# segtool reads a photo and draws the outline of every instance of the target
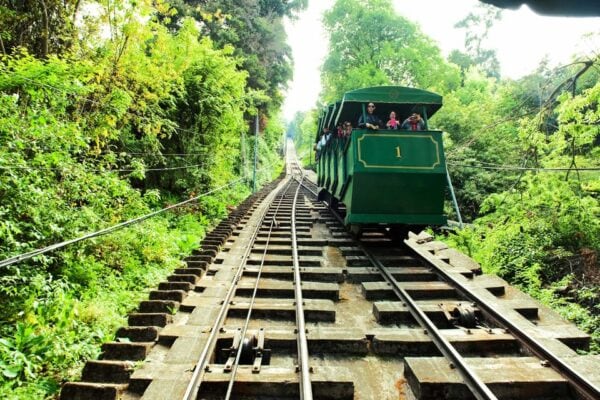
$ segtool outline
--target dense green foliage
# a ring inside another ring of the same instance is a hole
[[[308,0],[283,1],[279,0],[213,0],[202,2],[191,0],[175,0],[170,2],[177,13],[168,17],[169,27],[175,30],[179,29],[181,17],[188,16],[202,23],[207,34],[217,46],[232,45],[236,56],[241,58],[241,67],[249,72],[248,87],[265,93],[271,106],[278,107],[282,104],[281,87],[285,87],[292,74],[292,70],[289,61],[291,57],[291,50],[287,44],[282,22],[283,17],[294,17],[295,13],[307,6]]]
[[[250,48],[236,48],[226,41],[216,42],[198,21],[178,15],[175,29],[171,22],[178,14],[167,2],[146,0],[134,2],[97,1],[66,1],[20,2],[0,1],[2,56],[0,60],[0,254],[0,260],[106,228],[213,190],[214,194],[114,233],[82,242],[0,269],[0,294],[4,300],[0,315],[0,398],[43,398],[55,395],[62,380],[75,378],[84,360],[97,355],[100,341],[107,341],[145,292],[181,264],[181,258],[195,248],[207,229],[251,191],[251,166],[255,142],[258,146],[258,185],[271,180],[281,166],[279,152],[284,128],[277,115],[281,97],[279,91],[289,76],[267,74],[268,65],[263,65],[264,86],[252,85],[246,61],[255,57]],[[296,8],[284,1],[254,1],[256,5],[287,8],[270,19],[276,25]],[[285,37],[256,32],[264,46],[285,44]],[[279,67],[288,71],[290,61],[284,51]],[[258,113],[261,131],[255,139],[253,121]]]
[[[360,87],[382,85],[392,83],[408,86],[434,88],[443,91],[458,84],[458,74],[456,68],[444,62],[439,49],[420,30],[416,24],[394,13],[391,0],[374,0],[368,1],[349,0],[336,2],[333,8],[324,14],[324,24],[329,36],[329,51],[322,68],[323,100],[329,102],[338,100],[345,92]]]
[[[598,262],[600,251],[600,132],[598,128],[600,121],[600,59],[594,51],[578,56],[571,65],[553,70],[543,61],[537,70],[517,81],[502,79],[495,52],[486,47],[486,36],[494,22],[502,17],[494,7],[482,6],[455,25],[465,31],[465,51],[453,51],[446,61],[432,40],[421,33],[417,24],[395,13],[389,0],[347,1],[338,0],[324,18],[329,35],[330,51],[322,67],[323,89],[321,100],[325,103],[339,99],[345,91],[368,86],[391,85],[412,86],[436,92],[444,96],[444,106],[431,120],[430,126],[444,131],[447,162],[463,217],[471,227],[446,238],[482,263],[484,271],[498,274],[560,312],[594,335],[594,351],[600,350],[600,274]],[[288,127],[288,135],[293,136],[301,154],[311,151],[316,135],[315,111],[297,115]],[[446,208],[451,217],[457,218],[449,202]],[[576,169],[596,168],[587,172]]]
[[[572,170],[552,172],[541,172],[526,172],[519,176],[509,189],[490,194],[481,204],[481,215],[471,227],[450,237],[452,241],[482,263],[486,272],[495,273],[522,288],[535,297],[554,307],[566,317],[576,322],[594,337],[593,350],[600,351],[600,272],[598,268],[598,255],[600,251],[600,179],[598,170],[589,172]],[[556,131],[549,136],[545,124],[539,124],[546,111],[531,117],[521,119],[518,142],[534,149],[539,167],[546,168],[565,167],[600,168],[599,134],[597,127],[599,120],[600,82],[593,87],[585,90],[577,96],[563,92],[553,113],[558,125]]]

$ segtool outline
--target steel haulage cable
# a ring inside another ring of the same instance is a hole
[[[208,364],[209,355],[216,344],[219,329],[225,320],[231,299],[232,299],[238,282],[241,278],[243,273],[243,267],[251,253],[252,246],[247,246],[244,253],[241,257],[240,263],[234,277],[233,278],[223,301],[221,308],[210,331],[209,337],[206,341],[203,349],[193,370],[192,376],[183,396],[183,400],[195,400],[200,389],[206,365]],[[260,221],[256,225],[250,239],[250,243],[254,243],[259,233],[260,228],[265,222],[268,210],[277,197],[277,192],[264,207],[264,214],[260,217]],[[287,186],[281,189],[287,190]]]
[[[75,243],[85,240],[105,235],[133,224],[138,223],[164,212],[181,206],[197,200],[203,197],[231,186],[243,180],[244,176],[227,184],[197,196],[159,210],[112,226],[77,238],[58,243],[39,249],[8,258],[4,260],[0,261],[0,268],[6,267],[13,264],[35,257],[66,246]]]
[[[66,246],[75,243],[85,240],[105,235],[130,225],[141,222],[147,219],[169,210],[179,207],[226,188],[246,179],[248,177],[244,175],[240,178],[229,183],[192,198],[148,214],[132,219],[92,233],[87,234],[78,238],[73,239],[54,244],[46,247],[21,254],[0,261],[0,268],[6,267],[11,265],[49,252]],[[273,165],[270,164],[258,170],[261,171]]]
[[[106,173],[115,172],[136,172],[134,171],[147,172],[166,171],[193,168],[197,168],[202,166],[202,164],[192,164],[194,165],[189,165],[174,167],[152,168],[128,169],[83,169],[83,172],[108,172]],[[58,167],[24,166],[17,166],[1,165],[0,170],[31,170],[54,171],[63,171],[66,169],[63,167]]]
[[[459,163],[448,161],[447,164],[452,166],[477,169],[498,170],[530,171],[543,172],[547,171],[550,172],[563,172],[571,170],[586,171],[600,171],[600,167],[581,167],[576,168],[556,167],[557,168],[550,167],[546,168],[524,167],[515,166],[493,165],[471,165]]]

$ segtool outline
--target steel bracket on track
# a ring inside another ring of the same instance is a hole
[[[258,332],[258,336],[256,346],[253,347],[254,356],[254,360],[252,369],[252,373],[259,373],[261,368],[261,364],[269,365],[270,363],[271,349],[265,349],[264,347],[265,335],[264,328],[260,328]]]
[[[444,303],[440,303],[439,306],[442,310],[446,318],[453,326],[466,328],[469,329],[476,328],[478,322],[475,314],[475,310],[471,306],[460,303],[453,305],[449,305]]]
[[[223,372],[228,373],[232,371],[240,347],[241,345],[241,352],[239,362],[240,365],[252,365],[252,373],[259,373],[262,365],[270,365],[271,349],[264,349],[265,337],[265,333],[264,328],[259,328],[257,336],[252,335],[242,338],[242,328],[236,330],[230,347],[221,349],[221,360],[227,358],[224,365]]]

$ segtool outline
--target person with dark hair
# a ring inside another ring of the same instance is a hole
[[[351,136],[352,132],[352,125],[349,121],[345,121],[343,125],[343,137],[348,138]]]
[[[406,130],[418,131],[422,131],[425,130],[425,123],[423,119],[421,117],[419,113],[412,113],[412,115],[405,120],[402,124],[401,129]]]
[[[364,128],[377,130],[384,125],[381,120],[378,116],[374,114],[375,106],[373,102],[369,102],[367,108],[367,113],[364,119],[362,114],[358,121],[358,128]]]

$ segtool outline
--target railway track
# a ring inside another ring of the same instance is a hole
[[[576,351],[589,345],[589,337],[553,313],[497,277],[482,275],[479,266],[467,257],[422,233],[400,242],[385,229],[366,231],[358,241],[346,232],[335,213],[316,200],[316,188],[295,163],[291,150],[285,177],[246,201],[202,242],[202,248],[186,260],[187,268],[178,270],[129,316],[129,326],[120,329],[114,342],[103,345],[101,360],[87,361],[81,381],[65,384],[60,399],[392,399],[599,399],[598,356],[578,356]]]

